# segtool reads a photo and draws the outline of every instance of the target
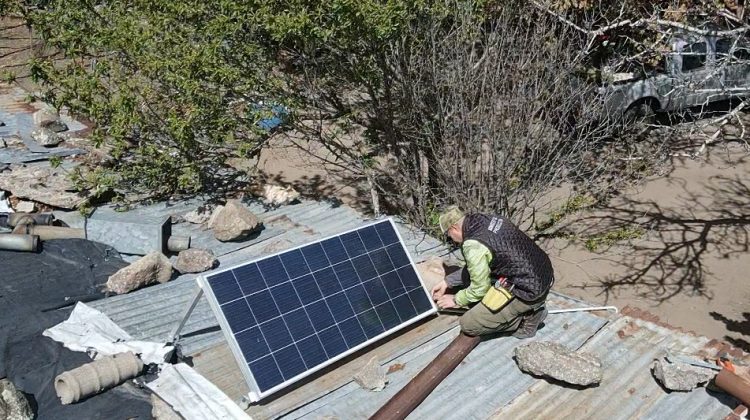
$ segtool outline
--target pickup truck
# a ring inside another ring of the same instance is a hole
[[[652,73],[639,79],[633,73],[617,73],[604,78],[611,80],[598,91],[604,97],[605,109],[610,116],[624,115],[626,121],[646,120],[653,121],[656,112],[671,112],[696,107],[702,107],[711,102],[747,95],[750,90],[750,47],[735,38],[708,37],[698,38],[676,38],[671,43],[671,51],[664,54],[661,71]]]

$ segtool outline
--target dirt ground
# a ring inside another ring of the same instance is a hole
[[[638,228],[641,232],[638,238],[618,242],[611,246],[599,246],[594,253],[587,249],[582,241],[554,238],[540,242],[552,257],[557,276],[555,290],[597,304],[613,305],[622,308],[629,305],[650,311],[671,325],[709,337],[723,339],[750,351],[750,159],[744,145],[736,143],[728,146],[718,144],[696,159],[676,158],[668,175],[649,178],[636,188],[623,192],[604,209],[582,212],[570,216],[559,227],[587,237],[625,228]],[[260,155],[259,168],[269,178],[277,182],[289,183],[310,197],[334,197],[362,211],[368,212],[369,194],[361,188],[360,182],[328,172],[309,154],[281,140]]]

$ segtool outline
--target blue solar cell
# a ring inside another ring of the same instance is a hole
[[[375,224],[375,228],[379,235],[381,240],[385,245],[389,245],[394,243],[398,243],[399,241],[398,237],[391,223],[387,221]]]
[[[311,272],[301,251],[299,250],[292,250],[280,255],[280,258],[290,279],[295,279]]]
[[[293,340],[282,318],[277,318],[260,325],[261,330],[271,351],[275,351],[293,343]]]
[[[403,248],[400,244],[395,244],[387,247],[387,252],[391,260],[397,269],[405,266],[410,265],[410,261],[406,253]]]
[[[385,302],[390,298],[383,284],[380,279],[376,278],[364,283],[363,285],[373,305],[378,305]]]
[[[246,297],[247,302],[253,313],[258,323],[261,323],[281,315],[276,305],[275,304],[271,294],[268,290],[265,290]]]
[[[376,269],[377,273],[381,275],[394,270],[394,266],[388,254],[385,249],[381,249],[373,252],[369,254],[371,260]]]
[[[346,261],[333,266],[333,268],[340,283],[344,289],[348,288],[361,283],[352,263],[350,261]]]
[[[385,328],[386,329],[396,328],[401,322],[400,318],[394,306],[391,302],[386,302],[381,305],[376,306],[375,309],[377,313]]]
[[[417,315],[416,309],[408,295],[409,294],[403,294],[392,299],[393,304],[402,322],[404,322],[412,318]]]
[[[322,295],[316,282],[312,275],[308,275],[292,281],[292,283],[298,294],[303,304],[305,305],[322,298]]]
[[[357,318],[362,326],[366,335],[368,339],[372,338],[384,332],[384,327],[379,318],[378,315],[374,309],[371,309],[361,314],[357,315]]]
[[[409,291],[409,295],[418,313],[422,313],[428,311],[432,308],[432,304],[428,296],[427,296],[422,288]]]
[[[357,285],[345,291],[345,292],[355,312],[358,313],[362,312],[372,307],[372,303],[370,301],[363,285]]]
[[[248,366],[253,375],[253,376],[261,391],[265,391],[283,382],[283,377],[275,361],[271,355],[269,355],[254,362],[249,363]]]
[[[291,345],[280,350],[274,353],[274,357],[281,370],[282,375],[286,381],[300,374],[307,369],[300,353],[295,345]]]
[[[297,346],[300,350],[303,359],[308,368],[311,368],[324,362],[328,359],[324,349],[317,335],[312,336],[298,342]]]
[[[227,271],[209,277],[208,281],[220,305],[221,304],[233,300],[235,300],[242,295],[242,291],[240,289],[238,284],[231,271]]]
[[[331,264],[336,264],[349,259],[346,250],[339,237],[335,237],[321,242],[321,245],[326,253],[327,257]]]
[[[411,290],[415,288],[422,288],[421,283],[415,271],[411,266],[406,266],[408,267],[403,267],[397,271],[402,282],[407,290]]]
[[[325,296],[336,293],[342,290],[341,286],[332,268],[328,268],[315,272],[313,275],[324,297]]]
[[[329,307],[333,309],[332,313],[334,318],[336,322],[340,322],[345,319],[354,316],[353,310],[344,292],[342,292],[329,296],[326,300]]]
[[[258,327],[254,327],[235,335],[240,348],[245,358],[245,360],[251,362],[268,354],[270,350],[259,328]]]
[[[300,307],[301,306],[301,302],[291,282],[287,282],[269,289],[277,306],[282,314],[289,312]]]
[[[383,247],[383,243],[382,243],[378,234],[374,226],[370,226],[361,229],[358,231],[361,239],[365,246],[366,250],[370,252]]]
[[[256,264],[250,264],[245,266],[239,267],[232,270],[234,276],[238,282],[243,294],[248,295],[267,288],[262,276]]]
[[[365,247],[357,232],[354,231],[340,236],[341,240],[348,255],[350,259],[363,254],[367,251]]]
[[[393,298],[406,292],[406,290],[401,282],[399,275],[396,271],[393,271],[381,276],[381,281],[383,282],[384,288],[392,299]]]
[[[352,259],[352,263],[354,266],[359,278],[361,282],[365,282],[377,276],[377,272],[370,259],[368,255],[362,255],[362,256]]]
[[[329,309],[324,300],[320,300],[309,305],[305,308],[316,331],[320,331],[334,325],[334,319]]]
[[[284,320],[294,340],[297,341],[302,339],[315,333],[312,325],[304,308],[301,308],[297,310],[289,313],[284,316]]]
[[[302,248],[301,251],[311,271],[316,271],[331,265],[327,258],[324,250],[320,243],[315,243],[313,244]]]
[[[352,317],[340,323],[339,327],[344,338],[347,346],[347,348],[353,348],[367,340],[366,336],[356,317]]]
[[[279,256],[275,256],[262,260],[258,261],[258,268],[261,272],[266,283],[267,287],[272,287],[289,280],[289,278]]]
[[[226,319],[230,327],[234,333],[240,332],[257,324],[256,323],[252,313],[245,299],[241,298],[235,301],[225,304],[222,308]]]
[[[321,342],[329,358],[332,358],[346,351],[348,348],[339,330],[336,326],[323,330],[318,333]]]

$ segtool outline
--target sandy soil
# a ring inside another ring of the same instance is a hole
[[[598,304],[614,305],[620,308],[629,305],[650,311],[672,325],[710,337],[727,340],[750,351],[750,204],[750,157],[742,145],[736,144],[728,147],[716,145],[697,159],[676,159],[669,175],[649,179],[636,188],[624,192],[606,208],[572,215],[559,226],[584,238],[624,228],[639,228],[642,232],[640,237],[589,251],[581,240],[549,239],[541,242],[552,256],[557,275],[555,290]],[[330,172],[309,154],[281,140],[260,155],[259,170],[275,182],[290,183],[309,197],[334,197],[362,211],[369,212],[369,194],[361,187],[361,181]]]

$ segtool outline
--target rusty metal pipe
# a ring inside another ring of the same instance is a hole
[[[4,250],[8,250],[32,252],[38,252],[39,250],[40,242],[39,237],[35,235],[17,234],[0,234],[0,249]]]
[[[726,369],[722,369],[715,378],[715,383],[718,387],[738,399],[746,406],[750,406],[750,383],[730,371]]]
[[[404,419],[451,373],[466,356],[481,340],[479,336],[473,337],[460,333],[440,354],[372,416],[369,420],[381,420]]]
[[[13,232],[17,233],[33,235],[38,235],[41,240],[78,238],[85,239],[86,237],[84,229],[79,229],[66,227],[31,225],[20,225],[15,228]]]
[[[7,213],[7,222],[8,226],[15,227],[23,224],[46,225],[51,225],[54,220],[53,214],[49,213]]]

